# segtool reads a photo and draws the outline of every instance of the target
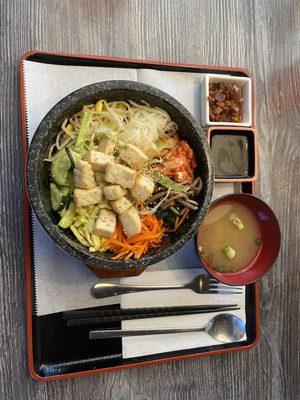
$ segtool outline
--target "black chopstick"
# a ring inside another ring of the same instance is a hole
[[[164,317],[169,316],[187,315],[217,312],[237,310],[241,308],[237,306],[225,307],[203,308],[196,308],[192,310],[179,310],[160,312],[154,312],[131,314],[118,315],[112,316],[81,318],[67,320],[67,326],[81,326],[106,323],[118,322],[126,320],[130,320],[148,318]]]
[[[184,306],[155,307],[143,308],[130,308],[126,309],[106,308],[101,308],[90,310],[91,309],[83,310],[75,310],[67,311],[63,313],[63,319],[71,320],[72,319],[90,318],[97,317],[109,317],[121,315],[141,314],[152,313],[168,312],[177,311],[189,311],[207,309],[216,309],[220,307],[236,307],[237,304],[217,304],[212,305],[206,305]]]

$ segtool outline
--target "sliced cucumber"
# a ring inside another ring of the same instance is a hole
[[[81,155],[74,151],[73,151],[68,147],[65,148],[67,156],[69,157],[70,163],[70,169],[72,172],[75,167],[75,162],[81,158]]]
[[[61,205],[61,194],[58,188],[55,183],[50,183],[50,194],[51,206],[54,211],[57,211]]]
[[[60,212],[64,210],[67,210],[70,204],[73,199],[73,196],[69,195],[71,194],[66,194],[68,195],[62,197],[61,205],[59,209],[56,211]]]
[[[63,197],[68,197],[69,193],[69,187],[65,186],[63,187],[61,187],[60,190],[62,194]]]
[[[69,158],[70,162],[70,168],[72,171],[75,167],[75,164],[72,152],[71,152],[70,148],[66,147],[66,153]]]
[[[63,150],[59,151],[55,157],[51,164],[51,175],[54,180],[58,185],[65,186],[66,184],[69,168],[70,170],[71,164],[69,158],[64,148]]]
[[[70,227],[72,223],[72,220],[76,213],[75,210],[75,206],[74,202],[71,202],[69,207],[64,213],[58,224],[58,226],[64,229],[66,229]]]
[[[69,193],[69,189],[68,187],[64,187],[60,188],[54,183],[50,183],[50,195],[51,205],[54,211],[57,211],[63,204],[63,198],[67,197],[68,193]]]
[[[74,164],[77,160],[81,158],[80,154],[76,153],[68,148],[67,149],[63,149],[58,152],[55,157],[51,164],[51,176],[56,183],[61,186],[70,186],[68,183],[68,176],[70,169],[74,169]]]
[[[65,186],[69,187],[70,194],[71,193],[75,192],[74,191],[74,184],[75,186],[74,180],[74,176],[73,172],[69,171],[67,177]]]

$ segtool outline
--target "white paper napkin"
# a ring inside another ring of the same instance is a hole
[[[245,320],[245,295],[198,294],[188,289],[181,289],[177,290],[165,290],[134,293],[121,296],[121,308],[154,307],[192,305],[223,304],[237,304],[242,309],[228,312],[234,314]],[[123,350],[123,357],[128,358],[194,348],[221,344],[204,332],[195,332],[193,333],[167,334],[122,338]],[[136,329],[134,328],[153,329],[162,327],[173,328],[201,327],[205,325],[216,313],[194,314],[193,315],[152,318],[124,321],[122,323],[122,329]],[[138,277],[121,279],[123,283],[134,284],[167,285],[187,283],[204,271],[199,268],[189,269],[172,270],[153,272],[146,272]]]

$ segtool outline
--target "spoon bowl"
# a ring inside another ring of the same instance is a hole
[[[223,343],[227,343],[239,341],[243,337],[245,333],[245,322],[240,318],[232,314],[225,313],[223,314],[219,314],[214,317],[206,324],[205,328],[205,332],[217,340]]]

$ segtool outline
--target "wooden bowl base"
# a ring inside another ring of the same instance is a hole
[[[103,279],[110,278],[118,278],[136,276],[140,275],[144,270],[143,268],[129,270],[131,269],[121,269],[117,270],[109,269],[105,269],[97,268],[91,265],[85,264],[93,273],[93,274],[99,278]]]

